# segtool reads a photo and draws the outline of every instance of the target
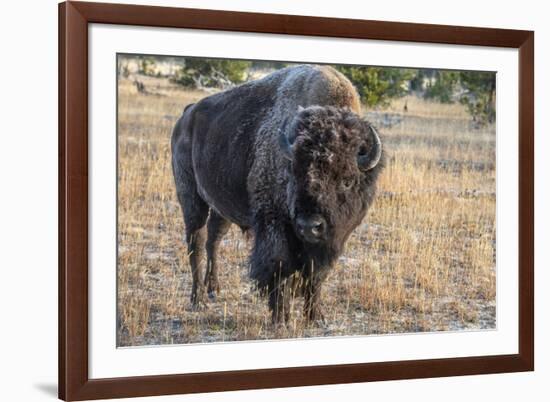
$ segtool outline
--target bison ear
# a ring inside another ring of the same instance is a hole
[[[378,133],[374,126],[370,125],[366,123],[370,130],[372,137],[372,144],[371,149],[366,152],[360,150],[357,156],[357,162],[359,167],[363,170],[367,171],[372,169],[377,166],[380,161],[382,154],[382,146],[380,138]]]
[[[287,117],[279,129],[278,138],[278,143],[284,157],[289,160],[292,160],[293,156],[293,147],[288,138],[289,119]]]

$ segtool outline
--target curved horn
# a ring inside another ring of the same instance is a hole
[[[379,162],[381,158],[382,152],[382,146],[380,138],[376,129],[370,125],[372,133],[374,137],[374,142],[373,149],[365,155],[357,155],[357,162],[360,167],[365,170],[370,170],[374,168]]]
[[[289,160],[292,160],[293,154],[293,148],[291,143],[290,142],[286,133],[286,128],[288,125],[286,120],[281,128],[279,129],[278,142],[283,155],[283,156]]]

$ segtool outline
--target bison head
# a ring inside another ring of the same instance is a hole
[[[300,108],[295,117],[284,123],[280,133],[279,141],[283,155],[290,161],[288,168],[287,200],[290,217],[295,231],[302,240],[310,244],[321,244],[330,242],[339,250],[351,232],[361,222],[374,195],[376,179],[381,166],[382,148],[380,139],[375,128],[350,110],[331,107],[312,106],[304,109]]]

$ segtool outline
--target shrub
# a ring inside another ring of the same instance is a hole
[[[186,58],[184,64],[176,72],[173,81],[186,87],[199,88],[227,88],[243,82],[246,78],[246,73],[251,63],[247,61],[232,60],[212,59]]]

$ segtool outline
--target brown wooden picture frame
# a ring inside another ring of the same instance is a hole
[[[77,2],[66,2],[59,5],[59,398],[66,400],[76,400],[159,395],[344,383],[526,371],[534,371],[534,38],[534,32],[528,31],[374,21],[160,7]],[[283,368],[99,379],[90,379],[88,373],[88,124],[88,27],[90,23],[216,30],[433,43],[519,48],[519,235],[519,354],[506,355]]]

